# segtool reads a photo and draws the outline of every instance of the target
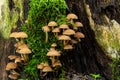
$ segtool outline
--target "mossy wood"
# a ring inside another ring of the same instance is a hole
[[[78,21],[82,22],[84,26],[84,27],[81,31],[85,34],[85,38],[84,40],[83,38],[81,42],[77,44],[75,49],[69,53],[68,54],[70,55],[65,55],[61,57],[61,61],[64,63],[67,68],[68,72],[72,70],[76,72],[84,73],[88,74],[93,73],[98,73],[102,76],[106,78],[106,80],[111,80],[111,69],[109,65],[110,61],[111,63],[110,57],[116,57],[120,52],[120,36],[119,38],[120,32],[120,15],[119,17],[120,11],[120,1],[118,0],[66,0],[67,5],[68,3],[68,8],[67,12],[70,13],[74,13],[78,16],[79,20]],[[0,72],[1,72],[0,76],[0,80],[7,80],[7,75],[5,69],[6,64],[8,60],[7,61],[7,56],[10,54],[12,54],[14,50],[13,46],[12,46],[14,42],[13,40],[9,40],[9,36],[12,29],[17,27],[17,30],[19,30],[22,23],[24,23],[24,16],[26,19],[27,14],[26,11],[28,11],[28,1],[30,0],[0,0],[1,4],[0,2]],[[43,21],[47,23],[49,21]]]

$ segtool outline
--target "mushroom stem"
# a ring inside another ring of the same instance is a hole
[[[63,40],[63,44],[65,47],[66,43],[66,42],[67,41]]]
[[[54,34],[56,38],[58,37],[58,33],[57,32],[55,33]]]
[[[48,32],[45,32],[46,36],[46,40],[45,40],[47,44],[48,42]]]
[[[24,43],[24,38],[20,38],[20,43]]]
[[[55,61],[55,56],[52,56],[52,61],[51,59],[52,63],[53,65]]]

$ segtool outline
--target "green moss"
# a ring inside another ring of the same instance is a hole
[[[51,44],[56,41],[56,39],[53,35],[53,33],[49,33],[49,39],[48,43],[45,43],[45,34],[42,30],[42,27],[48,24],[48,22],[52,21],[52,20],[57,22],[59,24],[66,23],[66,6],[67,8],[65,1],[63,0],[30,0],[30,8],[28,17],[29,23],[25,25],[22,26],[23,30],[27,33],[29,37],[27,38],[27,42],[32,50],[33,54],[32,53],[30,57],[31,59],[28,65],[26,66],[25,71],[28,75],[33,76],[31,77],[35,80],[37,80],[39,75],[38,76],[37,69],[38,68],[36,68],[39,63],[44,62],[49,62],[48,57],[47,59],[46,55]]]

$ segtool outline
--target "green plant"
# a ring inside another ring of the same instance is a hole
[[[99,74],[90,74],[94,79],[95,80],[101,78],[101,75]]]
[[[67,7],[64,0],[30,0],[30,9],[28,15],[28,23],[24,24],[22,27],[23,30],[27,33],[29,37],[26,41],[30,47],[33,53],[29,56],[30,58],[29,64],[26,66],[25,70],[26,76],[29,75],[29,76],[31,75],[30,79],[31,78],[35,80],[39,79],[38,78],[37,68],[37,64],[39,64],[41,62],[48,62],[48,60],[46,56],[47,51],[50,47],[50,45],[51,43],[56,41],[56,40],[52,35],[52,33],[49,34],[50,38],[49,39],[49,44],[46,44],[44,40],[45,40],[45,33],[43,33],[42,28],[42,26],[48,23],[48,22],[53,20],[60,24],[65,23],[66,23],[65,14],[66,16],[66,7]]]
[[[116,58],[118,59],[113,59],[112,63],[110,65],[112,69],[112,80],[120,80],[120,58]]]

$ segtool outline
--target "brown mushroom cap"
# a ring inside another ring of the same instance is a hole
[[[68,29],[64,31],[63,34],[66,35],[74,35],[75,33],[75,31],[71,29]]]
[[[18,42],[16,43],[15,43],[14,47],[16,47],[16,48],[24,43]]]
[[[58,37],[58,40],[71,40],[71,38],[70,37],[65,35],[62,35]]]
[[[78,43],[78,41],[77,41],[73,39],[72,38],[71,43],[74,44]]]
[[[79,19],[78,18],[75,14],[71,13],[67,15],[67,20],[75,19]]]
[[[17,64],[13,62],[9,62],[6,66],[6,70],[9,70],[17,68],[18,65]]]
[[[50,46],[52,47],[56,47],[57,45],[58,44],[54,43]]]
[[[84,34],[80,32],[76,32],[74,36],[77,38],[85,38],[85,35]]]
[[[44,67],[47,66],[48,66],[50,65],[46,62],[42,63],[41,63]]]
[[[22,44],[18,46],[18,49],[28,48],[27,44]]]
[[[15,80],[18,79],[19,76],[16,74],[10,74],[8,77],[11,79]]]
[[[57,26],[57,23],[54,21],[52,21],[48,23],[48,26],[52,27]]]
[[[72,49],[73,49],[72,45],[65,45],[64,48],[65,50]]]
[[[43,26],[42,29],[44,32],[50,32],[50,28],[47,26]]]
[[[10,35],[10,37],[18,38],[18,34],[17,36],[18,32],[12,32]]]
[[[62,65],[60,61],[58,59],[57,62],[56,60],[54,64],[52,64],[52,67],[61,67]]]
[[[15,74],[19,76],[20,74],[19,73],[15,71],[11,71],[11,74]]]
[[[27,38],[29,36],[24,32],[18,32],[19,38]]]
[[[21,57],[18,57],[15,59],[15,63],[19,62],[20,64],[21,60],[22,62]]]
[[[12,32],[10,35],[10,37],[19,38],[27,38],[29,36],[24,32]]]
[[[67,24],[63,24],[58,27],[61,29],[69,29],[69,26]]]
[[[54,50],[56,49],[52,47],[48,50]]]
[[[15,59],[16,58],[18,57],[15,55],[10,55],[7,57],[11,60]]]
[[[60,29],[59,28],[55,28],[51,31],[54,33],[59,33],[60,31]]]
[[[47,54],[47,56],[60,56],[61,55],[58,51],[54,50],[50,50]]]
[[[36,67],[39,69],[43,69],[44,65],[43,67],[43,64],[40,64]]]
[[[47,67],[44,67],[42,71],[45,72],[52,72],[53,71],[51,67],[49,66],[45,66]]]
[[[24,48],[17,51],[17,52],[21,54],[30,54],[31,52],[32,51],[28,48]]]
[[[80,22],[75,22],[74,26],[77,27],[83,27],[83,24]]]

